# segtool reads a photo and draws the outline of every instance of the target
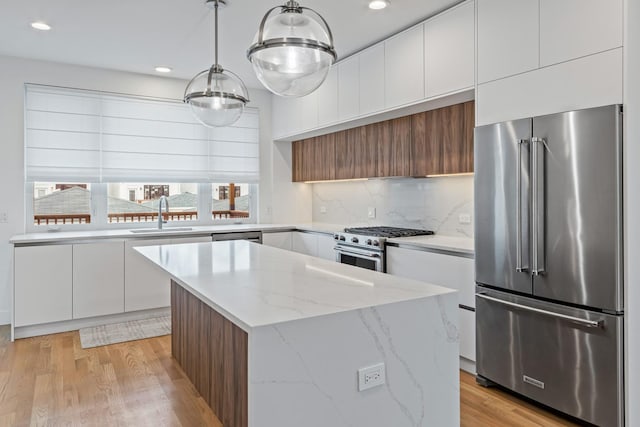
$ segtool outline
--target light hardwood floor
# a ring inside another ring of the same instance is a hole
[[[171,357],[171,342],[168,336],[117,344],[85,350],[81,348],[78,333],[72,332],[19,340],[13,343],[9,342],[9,327],[0,326],[0,427],[38,425],[55,426],[205,426],[222,427],[220,423]],[[461,372],[461,426],[468,427],[569,426],[573,424],[499,390],[480,388],[471,375]]]

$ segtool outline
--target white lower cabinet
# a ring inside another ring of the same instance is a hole
[[[263,245],[268,246],[274,247],[287,250],[292,250],[292,232],[286,232],[264,233],[263,231],[262,241]]]
[[[323,235],[317,234],[318,245],[317,256],[326,260],[335,261],[336,259],[335,250],[334,252],[335,242],[333,236],[329,235]]]
[[[72,245],[51,245],[46,246],[16,247],[14,251],[14,311],[16,327],[63,321],[72,319]]]
[[[146,239],[125,242],[125,312],[157,308],[170,306],[170,281],[169,276],[158,268],[154,266],[132,248],[134,247],[159,245],[172,243],[170,239]]]
[[[294,252],[301,253],[307,255],[313,256],[317,256],[317,235],[312,233],[300,232],[293,232],[292,239],[292,249]]]
[[[475,307],[475,265],[473,259],[459,256],[395,247],[387,247],[386,253],[387,257],[387,273],[459,290],[459,304],[471,308],[469,309],[460,308],[458,321],[460,341],[460,355],[475,362],[475,314],[471,309]]]
[[[108,243],[73,244],[73,319],[121,313],[125,310],[124,265],[124,242],[112,242]]]

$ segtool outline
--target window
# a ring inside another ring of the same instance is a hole
[[[92,91],[27,84],[25,90],[25,168],[27,200],[34,200],[27,207],[27,229],[37,231],[39,226],[51,224],[64,228],[80,228],[129,227],[125,224],[157,221],[159,197],[166,196],[169,201],[168,221],[191,221],[195,226],[222,222],[255,221],[257,185],[259,178],[259,115],[257,109],[247,108],[233,127],[207,128],[194,119],[188,106],[178,100],[157,99]]]
[[[159,184],[133,183],[108,183],[108,223],[133,222],[142,222],[157,221],[160,196],[166,196],[169,207],[169,212],[163,215],[165,220],[172,221],[198,220],[198,184],[173,183],[169,184],[163,183]]]
[[[35,182],[33,185],[33,223],[36,225],[79,224],[87,224],[91,222],[91,184],[85,183],[66,183],[44,182]]]
[[[243,218],[249,218],[251,211],[251,204],[250,185],[245,183],[244,184],[226,183],[213,183],[212,188],[213,199],[212,202],[212,216],[213,220]]]

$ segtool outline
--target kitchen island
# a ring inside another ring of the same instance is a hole
[[[452,290],[243,241],[220,242],[140,247],[135,250],[172,276],[172,353],[222,423],[228,427],[397,426],[458,426],[459,422],[457,295]],[[384,378],[384,384],[360,391],[365,383],[372,384]],[[358,370],[378,366],[366,375]]]

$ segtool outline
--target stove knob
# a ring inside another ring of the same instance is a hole
[[[351,240],[351,242],[356,243],[360,242],[359,241],[357,237],[353,237]]]
[[[344,241],[346,240],[345,236],[342,236],[342,234],[339,238],[340,241]]]
[[[376,241],[373,241],[373,246],[380,246],[380,242],[378,240],[374,240]]]
[[[336,234],[332,237],[334,237],[334,240],[339,240],[339,236],[340,235]]]
[[[372,245],[372,241],[371,239],[367,239],[366,244],[368,245]]]

